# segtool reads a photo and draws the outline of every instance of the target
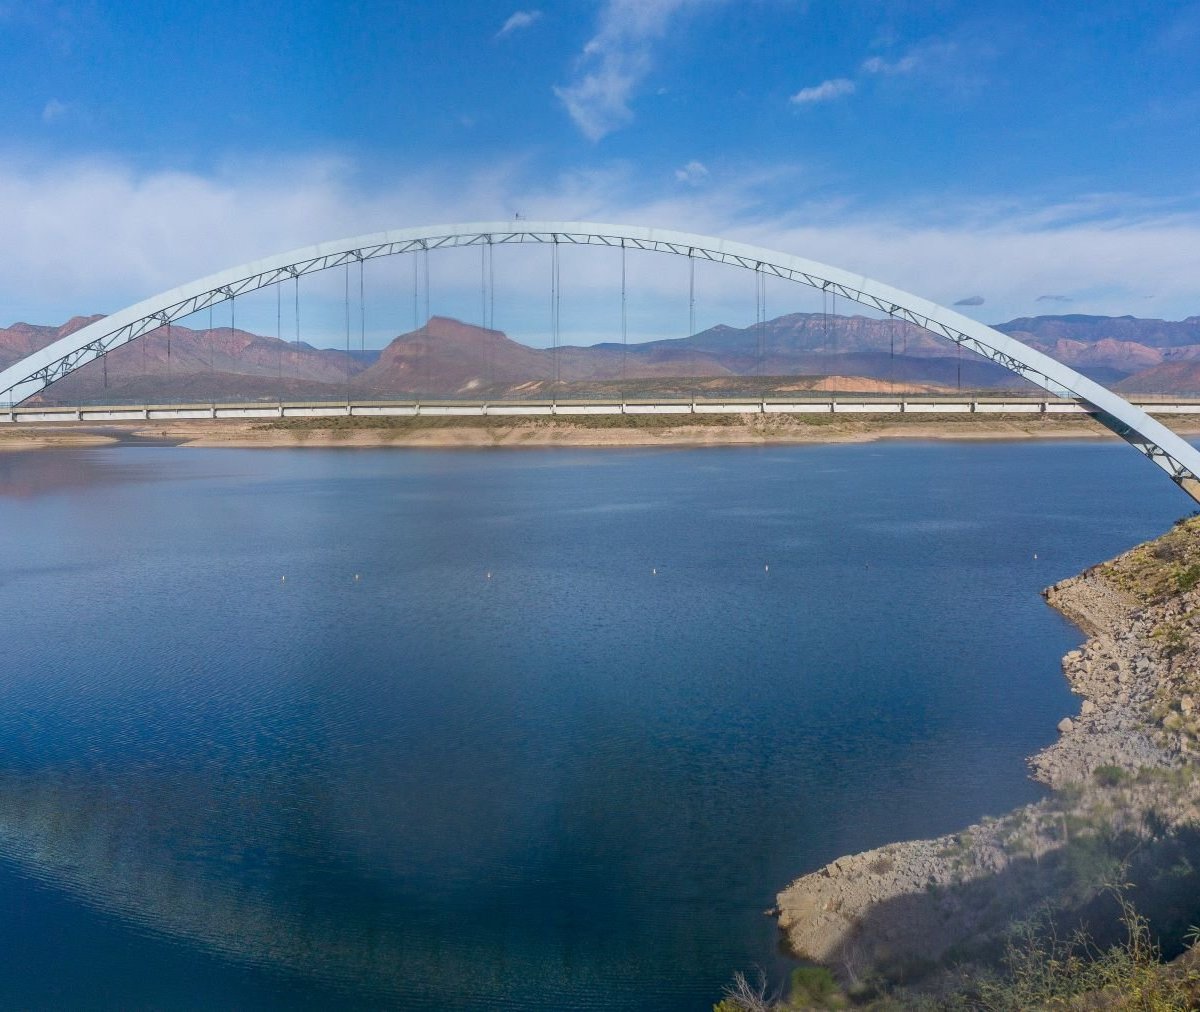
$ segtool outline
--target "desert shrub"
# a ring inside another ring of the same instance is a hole
[[[1176,581],[1179,592],[1186,592],[1192,590],[1200,581],[1200,563],[1195,563],[1177,572]]]
[[[1127,772],[1122,768],[1118,766],[1105,764],[1097,767],[1093,772],[1093,776],[1097,783],[1106,787],[1115,787],[1125,782],[1128,778]]]
[[[788,1006],[794,1009],[831,1009],[844,1007],[845,1002],[830,971],[822,967],[811,966],[796,968],[791,974],[788,998]]]
[[[892,857],[886,855],[882,855],[872,860],[868,866],[868,870],[873,874],[880,875],[886,874],[894,870],[895,862]]]
[[[1087,934],[1079,931],[1064,941],[1044,924],[1024,924],[1010,941],[1005,958],[1006,973],[971,982],[969,1007],[995,1012],[1016,1012],[1028,1009],[1064,1008],[1081,1009],[1102,1007],[1117,1010],[1153,1010],[1159,1012],[1193,1009],[1200,989],[1200,975],[1195,970],[1164,966],[1146,921],[1119,890],[1114,892],[1121,908],[1120,921],[1125,930],[1124,940],[1105,949],[1098,948]]]

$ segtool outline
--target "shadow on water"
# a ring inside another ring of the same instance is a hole
[[[379,882],[353,860],[337,853],[338,832],[263,804],[263,783],[223,784],[218,795],[203,778],[126,778],[107,782],[77,768],[0,775],[0,855],[32,879],[75,897],[95,910],[155,934],[174,938],[240,962],[342,989],[363,999],[385,1000],[404,993],[406,1005],[427,1003],[433,1007],[468,1007],[501,986],[501,973],[484,952],[465,951],[452,923],[439,935],[427,921],[416,927],[393,915],[404,906],[403,886]],[[337,891],[312,891],[303,871],[278,858],[301,851],[306,862],[338,881]],[[504,971],[511,974],[520,958],[515,952]]]
[[[1166,826],[1151,810],[1140,827],[1116,830],[1102,823],[1069,839],[1060,848],[1038,855],[1011,855],[1001,870],[947,885],[931,886],[875,904],[839,938],[830,964],[844,981],[871,981],[889,985],[919,984],[936,971],[957,967],[1000,969],[1009,946],[1028,930],[1038,937],[1066,940],[1082,932],[1093,956],[1127,940],[1120,896],[1149,922],[1150,935],[1168,961],[1185,951],[1200,920],[1200,822]]]

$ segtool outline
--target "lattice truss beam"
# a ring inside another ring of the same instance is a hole
[[[311,247],[236,268],[147,300],[82,329],[0,372],[0,403],[16,404],[91,361],[158,328],[247,293],[321,271],[378,258],[450,248],[530,243],[612,247],[673,255],[728,265],[811,287],[929,331],[1008,370],[1059,397],[1075,397],[1087,405],[1096,418],[1163,469],[1194,498],[1200,498],[1200,454],[1180,437],[1112,392],[1057,361],[993,329],[926,300],[842,270],[789,255],[709,237],[639,227],[575,223],[509,222],[403,230]]]

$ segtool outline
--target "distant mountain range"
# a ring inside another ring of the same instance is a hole
[[[743,329],[720,325],[689,337],[624,346],[613,342],[548,350],[527,347],[500,332],[437,316],[419,329],[396,337],[382,351],[346,353],[226,328],[199,330],[178,326],[162,329],[116,351],[55,384],[41,396],[47,402],[338,398],[433,397],[536,397],[611,392],[633,382],[641,391],[666,393],[813,389],[876,390],[1028,389],[1027,385],[1005,370],[912,325],[863,317],[796,313]],[[996,328],[1121,391],[1133,394],[1200,395],[1200,315],[1180,321],[1069,315],[1015,319]],[[0,331],[0,368],[99,318],[73,318],[59,328],[19,323]]]

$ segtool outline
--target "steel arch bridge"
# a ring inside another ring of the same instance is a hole
[[[915,325],[982,356],[1053,394],[1080,400],[1097,419],[1155,463],[1192,498],[1200,503],[1200,453],[1174,432],[1110,390],[1052,358],[996,330],[945,307],[861,275],[785,253],[706,236],[631,225],[519,220],[515,221],[440,225],[388,231],[305,247],[235,267],[154,296],[86,326],[0,371],[0,405],[15,405],[77,369],[115,349],[176,320],[253,291],[316,272],[381,257],[457,247],[509,245],[523,243],[602,246],[664,253],[729,265],[813,287]]]

